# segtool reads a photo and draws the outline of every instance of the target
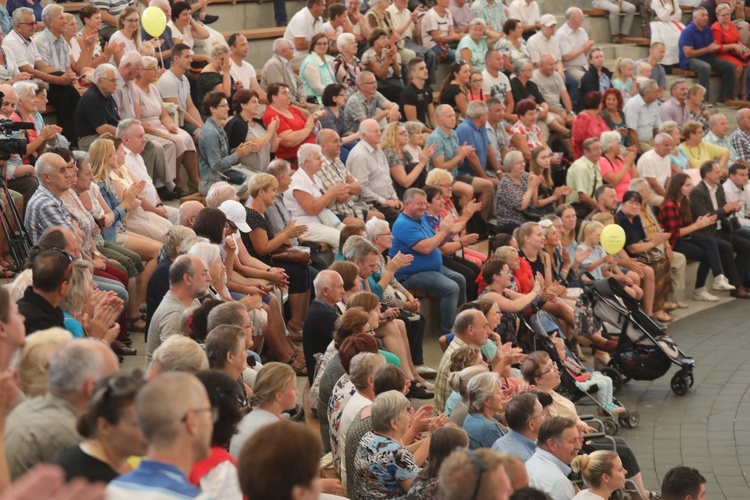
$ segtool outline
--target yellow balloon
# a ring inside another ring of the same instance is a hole
[[[626,240],[626,236],[622,227],[616,224],[610,224],[603,229],[600,235],[600,243],[604,250],[610,255],[614,255],[624,248]]]
[[[166,17],[163,11],[159,8],[155,6],[152,6],[145,9],[142,14],[141,22],[144,29],[148,34],[155,38],[160,36],[165,30],[167,23]]]

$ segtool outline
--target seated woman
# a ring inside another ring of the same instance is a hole
[[[283,259],[281,255],[274,257],[274,253],[282,253],[291,246],[291,240],[307,232],[308,228],[304,225],[297,225],[294,220],[290,220],[286,228],[273,236],[269,236],[269,229],[264,215],[267,208],[272,205],[277,194],[278,183],[275,177],[264,173],[259,173],[251,180],[250,189],[250,202],[246,209],[246,221],[250,229],[249,233],[243,233],[242,239],[245,246],[251,254],[268,265],[274,264],[280,266],[289,277],[288,299],[290,308],[290,319],[287,325],[289,330],[296,332],[301,331],[303,322],[309,305],[312,285],[312,276],[311,271],[307,264]]]
[[[659,220],[665,232],[671,235],[669,241],[674,251],[681,252],[689,261],[699,261],[699,267],[697,271],[693,300],[712,302],[718,301],[719,298],[709,293],[705,285],[709,268],[718,282],[728,281],[724,274],[716,238],[702,235],[695,232],[716,223],[716,215],[705,215],[694,219],[691,212],[689,198],[690,192],[693,188],[693,184],[689,176],[683,173],[675,173],[666,189],[665,199],[659,210]]]
[[[420,122],[414,121],[407,121],[404,125],[408,135],[408,142],[404,149],[404,150],[409,152],[412,158],[419,158],[419,155],[423,147],[425,146],[428,135],[425,125]]]
[[[270,84],[267,90],[267,98],[269,102],[263,116],[263,122],[268,128],[274,118],[278,116],[279,124],[276,132],[279,139],[279,145],[275,155],[277,159],[287,160],[295,169],[297,165],[297,151],[302,143],[315,144],[313,129],[322,114],[314,113],[307,117],[298,107],[291,105],[290,89],[282,84]]]
[[[507,430],[494,416],[503,412],[503,392],[498,373],[490,372],[477,375],[469,382],[467,389],[469,397],[468,414],[462,426],[469,439],[469,450],[475,450],[481,448],[491,448],[495,441],[506,434]]]
[[[569,289],[579,286],[576,273],[570,271],[575,267],[576,270],[582,260],[582,256],[576,261],[577,255],[571,260],[566,248],[562,243],[563,228],[561,219],[557,216],[553,214],[548,214],[542,218],[539,224],[542,228],[545,239],[545,248],[546,258],[551,259],[550,267],[553,281],[558,281]]]
[[[377,395],[372,405],[372,431],[363,436],[357,449],[354,464],[354,470],[350,472],[365,491],[369,491],[384,498],[404,498],[419,471],[419,467],[427,459],[432,433],[443,425],[448,418],[444,415],[432,419],[428,427],[428,434],[426,438],[414,444],[405,446],[402,440],[407,430],[408,417],[410,408],[408,399],[400,392],[392,390]]]
[[[258,143],[250,141],[243,142],[233,150],[229,148],[227,135],[221,125],[228,119],[228,105],[226,95],[222,92],[212,91],[205,96],[202,107],[203,111],[208,117],[202,130],[199,146],[200,193],[205,196],[211,186],[216,182],[226,180],[232,167],[250,153],[259,151]],[[242,174],[241,184],[236,183],[244,187],[246,182],[245,174]]]
[[[570,263],[573,265],[576,248],[578,243],[577,239],[578,221],[575,210],[571,205],[565,203],[558,206],[554,213],[561,219],[561,227],[560,236],[561,244],[565,249],[568,255]],[[577,273],[577,269],[574,267],[570,269]]]
[[[462,60],[451,63],[448,74],[443,81],[440,90],[439,104],[446,104],[450,106],[454,109],[456,116],[465,117],[468,106],[468,102],[467,87],[470,82],[471,68],[469,64]]]
[[[120,139],[100,138],[93,142],[89,150],[93,180],[90,186],[87,199],[82,198],[82,202],[102,227],[102,235],[106,241],[122,246],[138,255],[145,264],[136,264],[137,268],[143,267],[137,278],[137,298],[138,308],[146,304],[147,284],[156,266],[158,254],[162,246],[160,242],[126,230],[123,226],[123,222],[127,217],[131,209],[136,207],[136,199],[143,189],[142,183],[135,183],[123,191],[122,198],[118,198],[109,175],[110,165],[117,162],[117,146],[121,146]]]
[[[622,93],[616,88],[610,88],[605,91],[602,98],[602,107],[600,115],[604,120],[610,130],[618,132],[621,137],[621,143],[626,146],[630,144],[627,133],[627,125],[622,111],[623,103]]]
[[[362,56],[361,66],[376,75],[378,91],[391,102],[399,102],[401,93],[405,90],[401,72],[401,57],[398,52],[397,44],[391,44],[386,31],[380,28],[376,28],[371,31],[368,41],[369,48]]]
[[[118,67],[125,52],[134,51],[139,51],[141,44],[140,13],[135,7],[131,6],[122,11],[118,17],[118,30],[110,37],[109,42],[113,44],[120,43],[124,44],[124,48],[122,51],[114,52],[108,62]],[[153,45],[158,43],[158,39],[153,39],[147,42]]]
[[[612,87],[611,79],[613,78],[612,72],[604,66],[605,57],[601,48],[595,47],[589,52],[588,57],[589,66],[588,70],[581,79],[580,95],[585,96],[590,92],[595,91],[603,94],[608,88]]]
[[[552,395],[553,403],[549,408],[549,415],[568,418],[576,422],[580,436],[598,431],[584,423],[578,416],[575,405],[569,400],[555,391],[561,381],[557,365],[545,351],[536,351],[527,356],[520,367],[524,377],[529,384],[534,384],[538,390]],[[636,457],[623,438],[614,437],[617,454],[622,460],[628,472],[626,477],[634,482],[643,498],[652,498],[649,491],[645,488]],[[584,443],[583,450],[587,452],[602,448],[611,449],[610,440],[588,439]]]
[[[672,139],[672,148],[670,152],[670,166],[672,175],[678,173],[682,170],[690,169],[690,159],[683,149],[679,147],[679,146],[682,141],[682,137],[680,129],[677,123],[673,121],[667,121],[662,123],[658,129],[659,133],[666,133],[670,135]]]
[[[484,19],[476,17],[469,23],[467,34],[460,40],[456,50],[461,59],[469,62],[473,71],[481,73],[486,69],[485,58],[489,46],[494,45],[496,38],[487,38],[486,33],[487,26]]]
[[[368,33],[362,32],[365,41],[368,41],[373,31],[378,28],[383,29],[388,39],[389,44],[397,47],[401,60],[407,63],[417,55],[413,49],[406,48],[404,40],[401,39],[402,33],[407,30],[408,25],[397,26],[394,22],[389,8],[390,0],[368,0],[368,4],[370,8],[365,14],[365,18],[368,29]]]
[[[343,84],[335,83],[326,87],[323,91],[322,99],[323,109],[326,113],[319,119],[319,123],[322,129],[330,129],[336,131],[341,141],[340,159],[345,165],[349,153],[359,140],[359,132],[352,133],[348,134],[345,124],[345,104],[348,97]]]
[[[729,151],[725,148],[709,143],[703,141],[704,133],[704,129],[700,122],[690,120],[682,128],[682,135],[686,140],[677,147],[688,157],[690,168],[698,169],[705,161],[716,161],[719,165],[720,169],[724,170],[727,166],[730,156]]]
[[[530,161],[531,157],[531,150],[539,146],[549,147],[543,136],[541,129],[537,124],[538,116],[538,106],[532,99],[523,99],[515,105],[515,112],[519,118],[518,120],[511,128],[510,134],[512,134],[511,144],[512,148],[521,152],[525,161]]]
[[[270,162],[270,154],[278,149],[279,141],[276,133],[279,123],[278,119],[272,119],[267,130],[259,115],[260,103],[258,93],[251,89],[240,89],[233,95],[232,104],[235,115],[223,126],[227,136],[230,150],[238,147],[245,142],[257,144],[258,150],[240,158],[240,163],[254,172],[262,172]]]
[[[627,191],[623,197],[622,204],[617,215],[618,223],[623,227],[626,237],[625,249],[630,256],[652,268],[655,278],[655,293],[650,312],[647,304],[644,309],[653,319],[661,323],[671,322],[674,318],[663,310],[664,305],[671,288],[671,268],[669,258],[656,248],[669,240],[669,234],[662,231],[654,234],[651,238],[647,238],[640,215],[642,200],[640,193],[633,191]]]
[[[327,55],[330,43],[327,37],[324,33],[316,33],[310,41],[309,54],[302,62],[299,71],[300,79],[303,84],[308,101],[312,101],[317,104],[322,104],[322,97],[324,89],[328,86],[337,82],[335,73],[332,65],[333,59],[331,56]]]
[[[655,14],[654,20],[650,23],[651,31],[651,44],[660,43],[664,46],[664,56],[660,64],[667,66],[678,64],[679,60],[678,48],[680,35],[685,26],[682,22],[682,13],[679,0],[651,0],[650,5],[651,9]]]
[[[33,165],[40,154],[44,151],[48,141],[54,139],[62,130],[58,125],[46,125],[38,129],[35,123],[38,100],[36,94],[38,87],[34,82],[22,81],[13,85],[18,98],[14,112],[8,117],[15,122],[24,122],[34,124],[34,128],[23,132],[28,142],[26,146],[26,154],[22,156],[23,164],[16,167],[13,175],[15,179],[28,175],[34,175]]]
[[[504,57],[505,69],[506,73],[510,74],[514,73],[514,65],[518,60],[525,59],[530,59],[526,46],[526,41],[523,37],[523,29],[521,21],[517,19],[507,19],[502,27],[502,31],[505,35],[496,43],[494,48],[500,52]],[[496,29],[499,27],[492,27]]]
[[[297,223],[306,225],[308,230],[300,236],[315,241],[325,243],[334,248],[338,248],[340,231],[344,224],[358,224],[359,219],[348,217],[341,221],[328,207],[338,196],[348,190],[348,186],[342,182],[325,190],[321,182],[315,175],[322,167],[322,151],[320,146],[312,144],[302,144],[297,151],[299,169],[292,175],[289,188],[284,194],[284,201]]]
[[[533,174],[525,175],[525,162],[523,154],[519,151],[510,151],[503,160],[503,170],[505,174],[500,181],[495,199],[498,223],[497,231],[503,233],[512,233],[514,229],[518,227],[528,220],[523,213],[529,206],[534,206],[537,198],[537,190],[542,181],[541,176]]]
[[[627,153],[624,158],[621,155],[622,147],[620,133],[612,131],[608,131],[601,134],[600,139],[600,143],[602,154],[598,164],[604,182],[614,187],[618,202],[622,202],[622,197],[627,190],[631,179],[639,177],[639,173],[636,167],[636,152],[635,147],[628,148]]]
[[[537,146],[531,150],[530,174],[538,176],[540,180],[534,200],[534,207],[543,213],[552,214],[555,209],[557,204],[563,200],[572,190],[569,186],[565,185],[556,187],[551,177],[551,151],[543,146]]]
[[[719,50],[714,53],[715,57],[731,62],[735,67],[734,94],[734,98],[744,100],[747,96],[747,84],[746,79],[748,63],[747,56],[750,49],[741,42],[737,27],[732,20],[732,14],[733,7],[728,3],[721,3],[716,8],[715,12],[717,20],[711,27],[714,41],[719,46]]]
[[[355,34],[350,33],[342,33],[338,38],[336,42],[338,53],[332,64],[337,81],[344,87],[344,92],[347,99],[349,97],[357,91],[356,82],[357,78],[362,71],[360,61],[357,57],[358,45]],[[323,103],[324,107],[327,104]]]
[[[130,456],[144,456],[147,451],[147,444],[137,425],[133,425],[135,412],[134,405],[138,392],[145,382],[139,372],[129,375],[120,372],[102,378],[94,385],[87,411],[78,418],[78,430],[84,439],[81,443],[64,451],[57,460],[57,464],[62,468],[68,481],[79,477],[91,482],[107,483],[132,469],[127,463]]]
[[[587,92],[582,100],[582,109],[576,117],[572,127],[572,137],[573,159],[576,160],[582,156],[583,152],[583,142],[590,137],[600,137],[602,133],[610,130],[610,128],[601,114],[602,95],[598,90]]]
[[[634,73],[634,63],[632,59],[620,57],[615,63],[615,70],[611,82],[612,87],[620,91],[625,104],[633,97],[638,94],[638,88]]]
[[[403,123],[394,122],[387,125],[382,135],[380,146],[384,152],[389,166],[391,176],[394,182],[394,187],[400,199],[408,188],[424,188],[429,162],[437,147],[434,143],[421,150],[419,157],[412,157],[410,152],[406,150],[409,138]]]
[[[710,129],[708,123],[711,116],[706,100],[706,89],[702,86],[698,84],[689,85],[688,92],[688,96],[686,101],[686,105],[690,114],[690,119],[701,124],[703,133],[704,135],[708,133]]]
[[[107,43],[102,44],[99,34],[99,30],[102,24],[101,10],[96,6],[87,2],[81,8],[79,12],[79,17],[83,26],[75,37],[75,43],[69,39],[71,63],[79,60],[81,66],[94,68],[103,63],[110,61],[112,57],[115,53],[124,53],[125,47],[125,42],[110,41]],[[81,60],[81,56],[85,55],[81,49],[84,45],[84,38],[94,39],[93,49],[90,55],[91,60]],[[78,46],[78,50],[74,49]]]
[[[205,95],[212,91],[223,92],[228,98],[231,103],[235,89],[235,83],[230,74],[231,62],[228,45],[220,44],[215,44],[211,49],[209,62],[201,71],[198,76],[196,102],[202,102]]]
[[[188,191],[179,171],[181,165],[185,170],[189,183],[196,186],[200,184],[196,146],[191,136],[175,124],[167,110],[155,83],[158,79],[160,72],[157,59],[146,55],[143,59],[143,68],[134,82],[134,99],[135,117],[140,120],[149,139],[162,144],[174,144],[175,148],[164,148],[166,164],[175,166],[174,174],[175,192],[179,195],[187,195]],[[176,157],[169,157],[173,150]]]
[[[210,33],[202,24],[193,19],[190,5],[187,2],[180,1],[172,3],[171,15],[171,19],[166,25],[170,27],[173,39],[173,44],[183,43],[192,49],[196,48],[196,40],[204,40],[209,38]],[[209,62],[209,55],[195,53],[191,55],[193,61]]]
[[[628,472],[623,466],[622,461],[615,452],[607,450],[598,450],[591,453],[576,456],[571,463],[571,469],[577,473],[581,473],[588,487],[577,494],[578,500],[586,498],[609,498],[615,492],[625,488],[625,478]]]
[[[466,432],[460,429],[449,427],[443,427],[438,429],[433,433],[429,449],[429,454],[427,464],[413,481],[408,493],[407,498],[416,498],[424,500],[434,500],[438,498],[438,474],[443,461],[457,448],[463,449],[469,446],[469,442]]]

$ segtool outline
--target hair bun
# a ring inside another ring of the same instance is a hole
[[[577,473],[585,471],[588,467],[589,463],[589,454],[583,454],[575,457],[572,461],[570,465],[572,470]]]

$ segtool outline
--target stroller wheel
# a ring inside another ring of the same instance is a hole
[[[608,377],[612,380],[613,384],[613,393],[616,394],[620,391],[624,383],[622,375],[616,368],[610,367],[604,367],[599,371],[604,375]]]
[[[671,380],[671,389],[676,395],[681,396],[685,395],[688,390],[689,381],[687,377],[679,373],[675,374]]]
[[[694,378],[692,374],[692,373],[687,376],[688,384],[689,388],[692,388],[694,383]]]
[[[640,418],[640,414],[636,411],[626,411],[619,415],[619,418],[618,418],[620,426],[631,428],[635,428],[639,424]]]
[[[602,421],[604,428],[605,435],[612,436],[616,435],[619,429],[618,425],[614,420],[606,419]]]

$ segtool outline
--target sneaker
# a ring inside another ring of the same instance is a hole
[[[712,289],[720,291],[732,291],[736,288],[728,282],[727,278],[723,275],[719,275],[714,278]]]
[[[424,364],[422,365],[415,366],[417,374],[425,378],[435,378],[437,374],[436,370]]]
[[[702,287],[695,290],[693,294],[693,300],[697,301],[714,302],[719,301],[718,297],[711,294],[707,291],[706,287]]]

